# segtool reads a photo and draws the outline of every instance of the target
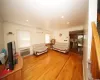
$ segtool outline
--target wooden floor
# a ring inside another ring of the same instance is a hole
[[[65,54],[50,50],[48,53],[38,56],[39,57],[33,56],[29,56],[24,58],[24,62],[23,75],[24,80],[83,80],[82,71],[82,57],[79,55],[75,53],[71,52],[68,53],[70,54]]]

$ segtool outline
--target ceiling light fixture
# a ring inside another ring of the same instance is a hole
[[[29,21],[27,20],[26,20],[27,22]]]
[[[64,16],[61,16],[61,18],[64,18]]]

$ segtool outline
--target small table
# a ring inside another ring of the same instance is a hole
[[[14,66],[14,70],[8,73],[3,74],[5,75],[0,76],[0,80],[23,80],[22,73],[23,64],[23,60],[21,56],[19,56],[19,55],[15,57],[18,59],[18,63]]]

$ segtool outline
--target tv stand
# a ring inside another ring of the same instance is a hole
[[[18,63],[14,66],[14,70],[11,71],[11,72],[3,74],[4,75],[0,76],[0,80],[23,80],[22,75],[23,60],[22,57],[18,55],[17,57],[16,57],[18,61],[15,61]]]

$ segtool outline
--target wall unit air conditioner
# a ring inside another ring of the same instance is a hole
[[[43,32],[42,28],[36,28],[36,33],[43,33]]]

